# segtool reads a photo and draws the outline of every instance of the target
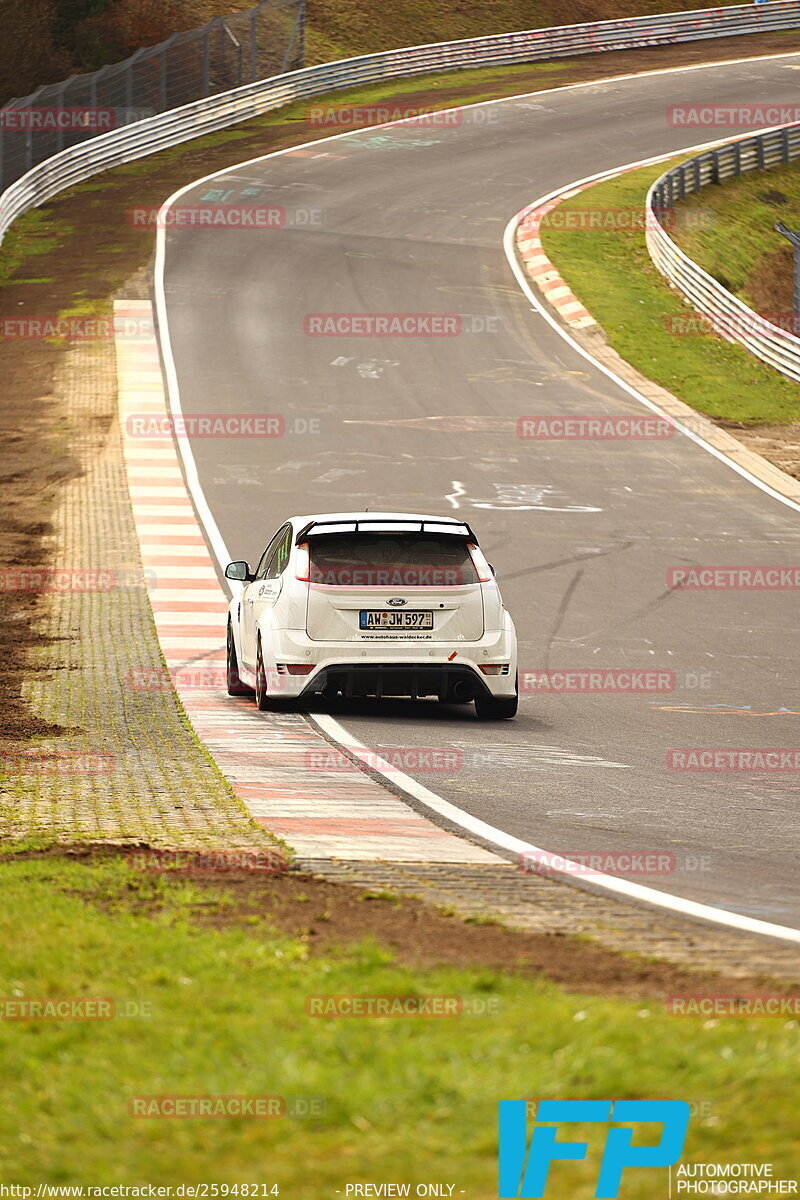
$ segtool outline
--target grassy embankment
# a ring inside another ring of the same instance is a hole
[[[451,1182],[483,1200],[496,1194],[496,1104],[503,1097],[684,1097],[696,1106],[686,1147],[686,1159],[775,1162],[776,1175],[797,1171],[792,1131],[798,1062],[797,1023],[781,1019],[705,1021],[668,1016],[659,1000],[605,998],[564,991],[526,971],[405,967],[373,940],[312,955],[313,934],[286,936],[257,913],[238,919],[224,893],[184,879],[137,874],[117,858],[86,863],[13,857],[2,862],[0,994],[9,997],[102,996],[147,1006],[148,1015],[93,1022],[0,1022],[6,1103],[0,1116],[0,1175],[9,1183],[278,1183],[282,1195],[308,1200],[336,1194],[349,1181]],[[128,1115],[130,1097],[155,1094],[323,1096],[328,1110],[321,1119],[138,1119]],[[305,997],[322,993],[477,995],[500,1006],[496,1015],[434,1019],[325,1019],[306,1016]],[[563,1191],[578,1200],[592,1196],[601,1146],[595,1130],[585,1129],[592,1150],[586,1163],[557,1166]],[[666,1194],[666,1173],[626,1172],[625,1197],[633,1200]],[[327,918],[309,904],[309,931]]]
[[[612,347],[639,371],[700,411],[716,419],[752,425],[794,423],[800,419],[800,395],[796,386],[741,348],[718,337],[682,332],[698,328],[699,323],[685,320],[692,312],[655,269],[647,253],[644,230],[615,222],[603,229],[565,228],[565,214],[583,211],[641,213],[649,186],[667,167],[668,163],[639,169],[593,186],[564,203],[542,231],[542,245],[567,282],[603,328]],[[771,173],[746,178],[729,197],[727,187],[707,189],[686,207],[703,211],[704,219],[676,236],[686,251],[749,300],[747,282],[761,252],[778,240],[765,219],[765,209],[774,224],[776,210],[757,198],[758,194],[781,184]],[[740,240],[744,227],[758,229],[747,246]],[[747,206],[737,209],[739,190],[751,196]],[[680,219],[683,203],[676,210]]]

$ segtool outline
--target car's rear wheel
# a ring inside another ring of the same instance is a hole
[[[495,697],[482,693],[476,696],[475,701],[476,714],[479,720],[489,720],[510,719],[516,716],[518,708],[518,687],[516,694],[512,697]]]
[[[267,688],[267,680],[264,666],[261,642],[259,637],[257,651],[255,699],[257,708],[261,711],[267,711],[270,706]]]
[[[226,674],[227,678],[227,692],[229,696],[240,697],[250,697],[253,693],[252,688],[242,682],[239,673],[238,661],[230,622],[229,620],[227,630]]]

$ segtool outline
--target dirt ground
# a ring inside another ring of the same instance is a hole
[[[182,184],[236,162],[309,139],[309,128],[298,118],[283,124],[242,126],[236,139],[209,147],[200,143],[153,157],[145,167],[138,165],[101,176],[102,187],[62,194],[40,211],[47,220],[45,252],[25,256],[16,267],[0,274],[0,317],[57,315],[76,306],[102,311],[111,296],[151,259],[153,235],[131,227],[124,214],[133,206],[157,205]],[[61,485],[80,470],[69,453],[73,433],[54,390],[54,378],[66,345],[53,342],[18,340],[0,337],[0,561],[7,566],[48,567],[51,552],[50,523]],[[495,85],[481,83],[480,96],[500,96],[632,72],[700,62],[800,50],[800,32],[714,40],[693,44],[574,58],[549,77],[540,66],[509,79],[498,70]],[[50,731],[26,707],[20,691],[32,645],[41,643],[37,625],[49,597],[12,591],[4,576],[0,588],[0,751],[16,748],[16,744]],[[800,476],[800,455],[795,448],[797,429],[770,429],[756,448]],[[397,96],[397,103],[411,108],[454,103],[475,96],[475,85],[420,89]],[[33,230],[26,237],[33,245],[42,234]],[[750,431],[746,437],[759,438],[759,431]],[[786,453],[782,442],[793,444]]]
[[[787,242],[780,245],[772,252],[759,260],[746,282],[745,289],[758,313],[780,313],[793,311],[793,249]]]
[[[76,474],[77,467],[70,455],[66,439],[56,437],[59,407],[50,393],[52,366],[51,354],[34,345],[22,348],[0,340],[0,518],[0,643],[0,748],[7,739],[25,740],[59,731],[29,712],[21,701],[19,688],[27,666],[29,652],[43,635],[35,629],[43,598],[33,594],[8,592],[8,573],[16,568],[46,565],[45,540],[51,532],[49,517],[57,498],[60,483]],[[0,290],[0,307],[5,298]]]
[[[520,931],[484,921],[478,923],[440,911],[420,900],[365,890],[342,882],[332,883],[295,871],[278,874],[250,872],[164,872],[164,877],[187,882],[207,893],[210,910],[203,914],[194,909],[192,919],[202,926],[220,929],[243,925],[258,936],[256,918],[307,943],[311,953],[333,953],[365,938],[373,938],[394,953],[396,962],[416,969],[440,966],[481,967],[545,979],[570,990],[635,999],[664,1001],[670,995],[708,992],[745,996],[763,991],[768,981],[763,978],[726,980],[721,975],[622,954],[566,935]],[[15,861],[32,858],[67,859],[89,865],[113,854],[129,858],[148,847],[114,847],[83,844],[12,856]],[[135,873],[124,901],[127,910],[145,916],[155,915],[164,905],[153,899],[151,888],[139,884],[153,877]],[[87,903],[108,909],[108,893],[105,886],[94,896],[89,880],[80,893]],[[789,986],[769,981],[770,993],[790,994]],[[228,903],[215,904],[225,896]]]

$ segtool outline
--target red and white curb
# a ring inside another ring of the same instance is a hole
[[[259,713],[251,700],[228,697],[225,679],[225,632],[228,603],[185,484],[171,427],[151,306],[148,301],[116,301],[115,310],[119,411],[131,502],[157,632],[167,669],[156,681],[145,676],[130,679],[129,687],[140,690],[174,685],[190,723],[222,773],[255,819],[290,845],[300,858],[337,858],[354,860],[470,864],[502,863],[506,860],[444,830],[414,811],[327,743],[299,713]],[[137,436],[134,418],[145,418],[165,436]]]
[[[531,206],[518,213],[517,240],[518,251],[529,276],[566,324],[574,328],[582,329],[598,325],[596,321],[572,291],[544,252],[540,236],[541,226],[545,217],[562,202],[580,193],[586,188],[580,187],[566,192],[557,198],[539,206]]]

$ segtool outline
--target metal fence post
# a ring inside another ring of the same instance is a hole
[[[167,105],[167,47],[170,40],[161,45],[160,62],[159,99],[159,109],[161,112],[166,111]]]
[[[257,9],[253,9],[250,15],[250,39],[251,59],[250,82],[255,82],[258,77],[258,16],[261,10],[260,7]]]
[[[307,0],[300,0],[299,27],[299,40],[298,57],[296,62],[295,69],[301,69],[305,64],[306,37],[307,35]]]
[[[57,150],[60,151],[64,149],[65,145],[65,133],[63,125],[60,125],[57,140]],[[59,95],[59,104],[62,110],[65,106],[67,83],[66,81],[61,87]],[[96,107],[96,85],[93,89],[93,94],[94,98],[93,103]]]
[[[95,118],[96,114],[98,97],[98,73],[93,74],[91,78],[90,93],[90,106],[95,112]],[[59,145],[59,149],[63,149],[63,143]],[[63,93],[62,95],[62,104],[63,102]]]
[[[305,50],[307,19],[307,0],[298,0],[297,14],[290,38],[286,48],[280,73],[302,69],[305,62]]]
[[[238,63],[238,86],[242,86],[243,82],[243,48],[241,43],[233,33],[225,20],[223,18],[222,26],[236,50]]]
[[[146,52],[146,47],[139,50],[125,62],[125,101],[127,110],[125,124],[130,123],[128,118],[134,112],[136,107],[135,80],[135,67],[139,60]]]
[[[800,232],[794,232],[789,229],[784,222],[780,221],[775,224],[775,230],[789,241],[793,247],[793,323],[795,336],[798,332],[797,324],[800,319]]]
[[[695,41],[708,34],[727,36],[752,30],[751,5],[694,12],[685,17],[678,14],[658,14],[600,23],[575,24],[421,47],[393,53],[391,73],[404,76],[416,74],[421,67],[481,66],[502,62],[529,62],[607,48],[622,43],[629,45]],[[104,69],[110,74],[100,79],[84,76],[8,101],[30,108],[63,90],[63,105],[92,86],[94,103],[126,104],[130,116],[139,108],[151,114],[207,98],[236,83],[236,70],[226,74],[227,46],[214,43],[222,16],[189,33],[174,34],[159,45],[139,50],[126,61]],[[239,83],[250,73],[253,82],[304,67],[308,0],[264,0],[255,7],[234,17],[241,22],[242,40],[237,45]],[[29,132],[0,131],[6,135],[2,149],[4,188],[59,147],[82,140],[81,133],[70,138],[68,128],[44,140]],[[764,27],[773,29],[800,28],[800,0],[766,3]],[[794,131],[784,136],[783,146],[788,162],[797,157],[799,135]],[[683,192],[692,185],[689,172],[674,175],[671,188]],[[702,173],[695,164],[695,190],[704,185],[708,156],[702,157]],[[743,152],[742,171],[750,170],[750,162]],[[317,81],[300,85],[310,94]],[[770,153],[781,144],[777,138],[770,142]],[[719,161],[711,163],[719,179]],[[341,77],[330,70],[324,79]],[[354,75],[354,83],[363,80],[360,72]]]
[[[125,74],[125,103],[127,111],[126,119],[127,124],[127,114],[130,114],[134,108],[134,69],[135,57],[128,61]]]
[[[720,175],[719,152],[717,149],[711,151],[712,163],[712,179],[713,183],[718,184],[720,183]]]

